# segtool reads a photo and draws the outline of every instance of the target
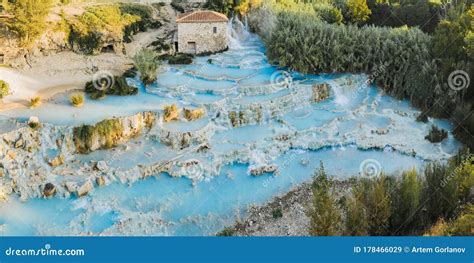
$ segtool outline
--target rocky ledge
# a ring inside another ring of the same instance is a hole
[[[310,220],[306,213],[312,200],[311,182],[307,182],[294,188],[285,194],[274,198],[270,201],[262,205],[252,206],[248,208],[247,215],[243,220],[236,222],[234,226],[227,227],[216,235],[222,236],[307,236],[309,228]],[[337,190],[342,194],[347,192],[350,184],[346,181],[335,181]]]

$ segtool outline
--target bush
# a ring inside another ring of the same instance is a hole
[[[425,139],[433,143],[438,143],[442,141],[447,138],[448,134],[446,130],[443,129],[439,129],[437,126],[433,125],[428,135],[424,137],[426,138]]]
[[[283,217],[283,213],[281,208],[278,208],[272,211],[272,215],[273,219],[277,219]]]
[[[69,25],[70,31],[69,40],[75,50],[88,54],[96,54],[100,53],[103,47],[111,42],[115,43],[119,43],[123,41],[130,42],[132,35],[140,31],[145,31],[152,21],[152,13],[148,6],[136,4],[114,4],[112,5],[103,5],[90,7],[80,16],[76,18],[69,18],[65,19]]]
[[[191,64],[193,61],[194,56],[191,54],[179,53],[174,56],[173,56],[168,59],[168,63],[172,65],[183,64]]]
[[[129,86],[124,76],[119,77],[114,75],[112,83],[109,87],[104,87],[104,89],[98,89],[95,87],[101,87],[100,83],[95,83],[92,81],[86,83],[85,88],[85,93],[89,94],[90,98],[95,100],[104,98],[108,95],[125,96],[129,96],[138,94],[138,88]],[[102,80],[97,80],[100,81]]]
[[[160,65],[161,65],[161,61],[159,60],[158,55],[155,51],[148,49],[144,49],[138,53],[133,57],[135,68],[140,72],[141,78],[145,85],[151,84],[156,81],[157,75],[157,71]]]
[[[0,99],[2,99],[6,96],[10,94],[10,88],[8,83],[2,80],[0,80]]]
[[[277,25],[270,39],[266,41],[268,57],[272,62],[304,73],[339,72],[368,73],[380,72],[375,78],[375,82],[391,94],[401,98],[408,97],[413,101],[424,102],[431,97],[424,95],[428,92],[432,94],[431,86],[427,87],[423,83],[429,82],[431,77],[427,73],[428,68],[423,65],[432,59],[429,52],[431,38],[417,29],[395,29],[370,27],[342,26],[334,25],[316,21],[310,21],[302,15],[284,13],[279,15]]]
[[[124,129],[119,119],[108,119],[100,122],[94,125],[84,125],[74,128],[73,132],[73,136],[76,149],[79,153],[88,153],[91,151],[94,141],[99,138],[106,141],[103,148],[111,148],[117,145],[117,140],[119,140],[123,133]]]
[[[167,122],[175,120],[178,120],[179,116],[179,114],[178,109],[176,104],[171,104],[173,105],[168,105],[164,106],[164,121]]]
[[[233,236],[235,233],[235,229],[232,227],[225,227],[221,232],[217,233],[217,236],[222,236],[226,237]]]
[[[70,96],[70,101],[73,106],[77,107],[81,107],[84,103],[84,95],[82,94],[74,94]]]
[[[37,96],[37,97],[30,99],[30,107],[32,108],[39,107],[37,106],[41,105],[41,97]]]
[[[47,26],[46,19],[52,6],[52,0],[17,0],[8,2],[12,2],[7,5],[7,12],[12,15],[11,21],[7,21],[7,27],[18,35],[22,46],[29,48],[34,42],[45,30]]]

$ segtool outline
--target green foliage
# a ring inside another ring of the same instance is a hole
[[[411,229],[415,229],[420,226],[421,212],[420,206],[421,198],[421,192],[422,186],[419,180],[416,170],[413,170],[403,173],[398,183],[396,184],[392,201],[393,211],[397,211],[391,217],[391,225],[401,231],[406,232]]]
[[[402,26],[407,25],[411,27],[417,26],[425,32],[433,32],[440,20],[440,13],[442,9],[440,4],[430,0],[404,1],[386,1],[368,0],[368,5],[372,12],[368,23],[379,26],[401,27]]]
[[[8,83],[2,80],[0,80],[0,99],[2,99],[6,96],[10,94],[10,88]]]
[[[432,88],[418,85],[423,81],[430,81],[428,74],[424,75],[422,73],[428,71],[423,67],[431,58],[429,52],[430,37],[416,29],[395,29],[368,27],[344,26],[331,25],[317,21],[310,21],[304,16],[296,14],[283,13],[279,15],[276,27],[267,43],[267,54],[272,62],[306,73],[333,72],[363,72],[369,74],[376,71],[382,65],[386,65],[383,70],[376,76],[375,81],[391,94],[402,98],[407,96],[414,101],[424,102],[428,99],[425,93],[432,93]]]
[[[342,13],[340,9],[332,5],[325,3],[321,3],[319,4],[314,4],[314,8],[317,16],[318,16],[324,21],[328,23],[335,24],[342,24],[344,20],[343,14]]]
[[[448,234],[448,235],[459,236],[472,236],[474,233],[473,234],[474,224],[474,205],[470,204],[464,212],[449,225],[447,230]]]
[[[425,139],[433,143],[438,143],[442,141],[447,138],[448,134],[446,130],[442,129],[439,129],[437,126],[433,125],[428,135],[425,136]]]
[[[324,170],[322,162],[320,168],[317,173],[312,184],[313,198],[312,204],[308,212],[308,216],[310,219],[310,230],[309,234],[315,236],[329,236],[338,235],[340,231],[341,221],[341,216],[335,195],[333,192],[333,181],[329,178]]]
[[[345,209],[346,213],[345,224],[345,229],[344,234],[351,236],[363,236],[368,235],[368,221],[367,210],[364,203],[365,197],[363,183],[359,181],[355,181],[352,186],[352,195],[347,199]]]
[[[191,64],[193,61],[194,56],[191,54],[179,53],[175,55],[170,57],[169,56],[168,63],[172,65],[181,64]]]
[[[116,146],[117,142],[123,133],[124,129],[119,119],[110,119],[99,122],[95,125],[84,125],[74,128],[73,133],[73,138],[76,148],[79,153],[88,153],[91,151],[93,143],[98,139],[105,140],[105,144],[104,148],[110,148]]]
[[[70,96],[70,101],[73,106],[78,107],[82,106],[84,102],[84,95],[82,94],[74,94]]]
[[[17,0],[10,2],[7,6],[7,12],[13,17],[7,21],[7,27],[19,36],[22,46],[29,48],[39,36],[43,33],[47,26],[46,18],[52,5],[52,0]]]
[[[455,181],[451,177],[448,167],[440,164],[435,163],[427,165],[424,172],[425,178],[425,184],[422,198],[425,203],[426,215],[428,220],[433,222],[441,217],[446,218],[450,218],[453,214],[456,208],[456,203],[455,199],[456,193],[456,189]]]
[[[212,10],[228,15],[230,15],[231,10],[234,8],[234,1],[232,0],[207,0],[206,3],[205,8]]]
[[[283,215],[282,209],[280,208],[278,208],[272,211],[272,215],[273,219],[277,219],[282,217]]]
[[[106,44],[110,44],[110,41],[117,43],[124,41],[127,42],[131,41],[131,36],[137,32],[146,30],[147,26],[152,22],[152,12],[149,7],[137,4],[116,4],[114,5],[104,5],[89,7],[81,16],[73,18],[66,18],[70,28],[70,32],[69,41],[77,50],[86,54],[98,54]]]
[[[33,108],[38,107],[41,103],[41,97],[37,96],[31,99],[30,100],[30,107]]]
[[[330,73],[345,72],[370,74],[377,72],[374,83],[395,97],[409,99],[413,105],[424,110],[419,121],[426,121],[428,116],[451,118],[457,124],[453,134],[460,140],[469,146],[474,147],[472,136],[474,132],[474,116],[470,113],[474,99],[474,81],[462,90],[454,91],[450,86],[448,76],[456,70],[463,70],[470,76],[474,76],[474,66],[472,62],[474,51],[474,7],[470,4],[452,4],[455,8],[449,9],[445,19],[438,24],[437,20],[440,4],[432,1],[368,1],[371,8],[386,7],[386,14],[379,19],[390,22],[390,15],[395,9],[403,19],[392,26],[403,26],[398,28],[368,26],[340,25],[329,25],[322,21],[335,22],[321,13],[319,6],[334,7],[340,9],[348,21],[349,6],[361,7],[365,3],[354,1],[322,1],[269,0],[249,13],[250,22],[255,31],[261,35],[267,46],[267,54],[272,63],[306,73]],[[427,32],[434,32],[432,36],[421,31],[404,25],[419,26]],[[374,25],[385,25],[379,21],[373,19],[369,22]],[[379,71],[383,64],[383,71]]]
[[[221,236],[226,237],[233,236],[235,233],[235,229],[232,227],[227,227],[225,228],[220,232],[216,234],[218,235],[216,236]]]
[[[159,60],[158,55],[155,51],[148,49],[144,49],[136,54],[133,58],[135,67],[140,73],[142,81],[146,84],[151,84],[156,80],[157,76],[157,71],[160,65],[161,65],[161,61]]]
[[[347,0],[346,3],[346,7],[348,19],[351,22],[357,24],[363,24],[368,20],[371,13],[371,11],[367,5],[367,4],[366,0]]]
[[[171,2],[171,6],[177,11],[181,13],[185,12],[185,10],[182,4],[183,2],[183,0],[172,0]]]
[[[114,76],[113,83],[110,87],[104,87],[104,89],[99,89],[96,87],[101,87],[101,83],[95,83],[92,81],[86,83],[85,88],[85,92],[90,95],[90,99],[101,99],[108,95],[125,96],[129,96],[138,94],[138,88],[129,86],[124,76]],[[97,80],[100,81],[102,80]]]

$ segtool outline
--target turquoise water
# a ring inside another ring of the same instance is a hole
[[[37,115],[41,121],[57,125],[76,125],[95,122],[115,116],[127,116],[145,110],[160,111],[165,104],[176,103],[181,107],[204,107],[208,111],[203,119],[193,122],[181,121],[170,123],[160,123],[148,135],[137,138],[126,144],[127,151],[100,150],[87,155],[77,155],[76,160],[83,163],[104,159],[113,169],[134,169],[138,164],[151,165],[159,161],[175,158],[201,160],[204,177],[194,181],[185,177],[173,177],[163,173],[136,182],[116,180],[106,187],[96,187],[87,197],[75,198],[32,199],[22,203],[15,196],[0,205],[0,233],[4,235],[211,235],[244,216],[249,205],[263,203],[312,178],[313,173],[322,160],[328,173],[339,178],[361,175],[361,164],[368,160],[375,160],[381,172],[394,173],[413,168],[421,170],[426,162],[437,160],[443,161],[457,151],[459,144],[451,135],[442,144],[432,144],[424,139],[432,123],[451,131],[451,124],[442,120],[430,120],[427,124],[414,121],[419,111],[410,107],[407,101],[399,101],[383,94],[374,86],[359,88],[367,77],[345,74],[306,76],[293,72],[281,73],[279,69],[270,65],[264,55],[264,46],[257,37],[252,36],[241,43],[243,47],[207,57],[197,57],[192,65],[175,67],[166,66],[159,74],[157,82],[146,88],[136,79],[129,79],[130,83],[140,88],[139,95],[128,97],[109,97],[99,101],[87,100],[83,108],[74,108],[69,105],[66,94],[60,95],[38,108],[2,112],[3,116],[24,120]],[[163,131],[178,132],[203,132],[211,149],[207,152],[184,152],[171,148],[151,136]],[[220,119],[228,110],[244,110],[250,105],[264,105],[262,121],[232,128],[228,121]],[[332,83],[331,97],[319,103],[300,101],[299,92],[309,85],[327,81]],[[277,164],[279,173],[252,177],[248,170],[263,164]],[[283,74],[290,74],[291,89],[279,84]],[[276,141],[276,136],[291,135],[291,142]],[[5,120],[3,130],[10,131],[11,123]],[[291,99],[288,105],[279,104],[287,97]]]

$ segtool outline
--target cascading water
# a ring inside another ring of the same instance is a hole
[[[347,97],[345,96],[342,88],[339,84],[334,81],[330,80],[326,81],[329,83],[334,92],[335,98],[335,103],[342,106],[347,105],[349,101]]]
[[[247,24],[245,25],[240,21],[238,17],[234,16],[228,21],[227,28],[227,35],[229,42],[229,48],[232,49],[242,49],[242,42],[246,40],[250,37],[250,34],[248,30],[248,22],[244,22]]]

